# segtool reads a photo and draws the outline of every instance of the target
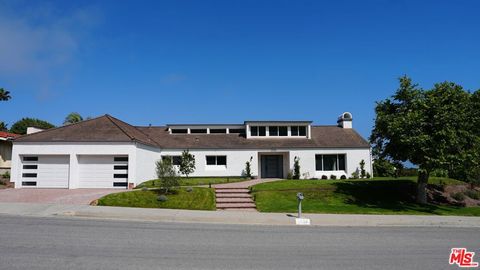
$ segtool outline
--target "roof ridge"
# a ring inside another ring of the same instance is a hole
[[[148,139],[151,144],[152,142],[155,146],[159,146],[158,143],[145,133],[139,129],[137,127],[130,124],[112,116],[107,114],[107,118],[116,126],[126,135],[132,140],[140,142],[143,142],[134,136],[132,135],[131,135],[125,130],[118,125],[115,121],[117,121],[127,125],[133,128],[140,133],[144,135]]]
[[[120,121],[128,125],[129,125],[129,124],[118,119],[114,117],[107,114],[105,116],[119,129],[128,137],[132,140],[135,140],[135,138],[136,137],[132,136],[117,124],[114,120],[114,119],[118,121]]]
[[[106,115],[103,115],[88,119],[73,123],[56,127],[51,128],[28,134],[25,134],[21,135],[18,137],[16,138],[22,138],[29,137],[36,134],[48,132],[75,125],[99,119],[99,118],[107,116],[109,114],[104,114]]]

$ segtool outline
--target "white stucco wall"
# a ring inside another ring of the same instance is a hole
[[[320,178],[325,174],[329,179],[332,174],[337,176],[337,179],[344,174],[348,179],[357,169],[360,173],[360,163],[362,159],[365,161],[365,170],[372,175],[371,166],[370,149],[358,149],[352,148],[348,149],[344,149],[304,149],[290,150],[290,167],[293,168],[294,162],[294,157],[297,156],[300,158],[299,162],[301,170],[301,175],[306,174],[306,178]],[[316,171],[315,154],[346,154],[346,166],[345,171]]]
[[[247,162],[253,156],[251,170],[253,176],[258,175],[257,163],[258,165],[257,151],[253,150],[201,150],[189,149],[190,153],[195,156],[196,164],[196,170],[191,176],[241,176]],[[206,165],[206,156],[220,156],[225,154],[227,157],[227,166],[212,166]],[[160,155],[181,155],[183,150],[162,150]]]
[[[247,162],[252,158],[251,169],[253,176],[259,176],[260,167],[259,158],[261,154],[284,154],[284,177],[293,168],[295,156],[299,157],[302,178],[320,178],[323,174],[329,177],[333,174],[339,177],[343,175],[350,177],[352,173],[359,169],[360,160],[365,160],[365,170],[372,175],[371,166],[370,149],[349,149],[264,149],[244,149],[238,150],[232,149],[216,150],[190,149],[196,160],[196,171],[190,176],[241,176]],[[129,155],[128,182],[137,185],[142,182],[156,178],[155,169],[155,162],[160,159],[162,155],[181,155],[183,149],[161,149],[137,143],[18,143],[13,144],[11,181],[15,183],[16,188],[21,188],[21,167],[22,163],[20,159],[21,155],[66,155],[70,156],[69,188],[78,188],[79,184],[78,176],[79,174],[78,155]],[[315,154],[346,154],[346,171],[315,171]],[[206,156],[227,156],[227,166],[214,166],[206,165]]]
[[[160,159],[161,157],[160,153],[160,149],[145,145],[137,143],[136,156],[137,158],[135,162],[136,164],[136,177],[134,180],[136,185],[148,180],[156,179],[155,165],[156,161]]]
[[[129,163],[128,182],[131,183],[136,183],[136,172],[137,168],[136,159],[137,149],[134,143],[40,143],[34,143],[18,142],[13,144],[12,155],[12,163],[11,182],[15,182],[15,188],[21,188],[21,181],[22,163],[20,159],[21,155],[69,155],[70,157],[69,188],[78,188],[78,178],[79,172],[78,159],[77,155],[129,155]]]

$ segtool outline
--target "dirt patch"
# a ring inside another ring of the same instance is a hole
[[[469,185],[466,184],[462,185],[449,185],[445,186],[433,185],[429,185],[427,191],[428,198],[429,202],[439,205],[450,205],[468,207],[480,206],[480,199],[471,198],[469,194],[472,193],[476,193],[480,194],[480,188],[476,187],[472,189]]]

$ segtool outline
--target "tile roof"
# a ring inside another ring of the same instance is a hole
[[[129,142],[134,141],[165,149],[260,149],[283,148],[369,148],[370,144],[353,129],[345,129],[335,126],[312,126],[312,138],[252,138],[246,139],[244,135],[234,134],[169,134],[167,127],[136,127],[108,115],[61,127],[19,137],[14,141],[19,142]]]
[[[15,138],[21,136],[18,134],[10,133],[8,132],[0,131],[0,138],[8,139],[11,138]]]

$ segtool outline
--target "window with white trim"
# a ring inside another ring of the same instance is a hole
[[[316,171],[334,171],[345,170],[346,166],[346,155],[344,154],[328,154],[320,155],[322,154],[317,154],[316,156],[315,154],[316,167]]]
[[[227,157],[223,155],[224,156],[206,156],[206,165],[213,166],[217,165],[218,166],[226,166],[227,164]]]

